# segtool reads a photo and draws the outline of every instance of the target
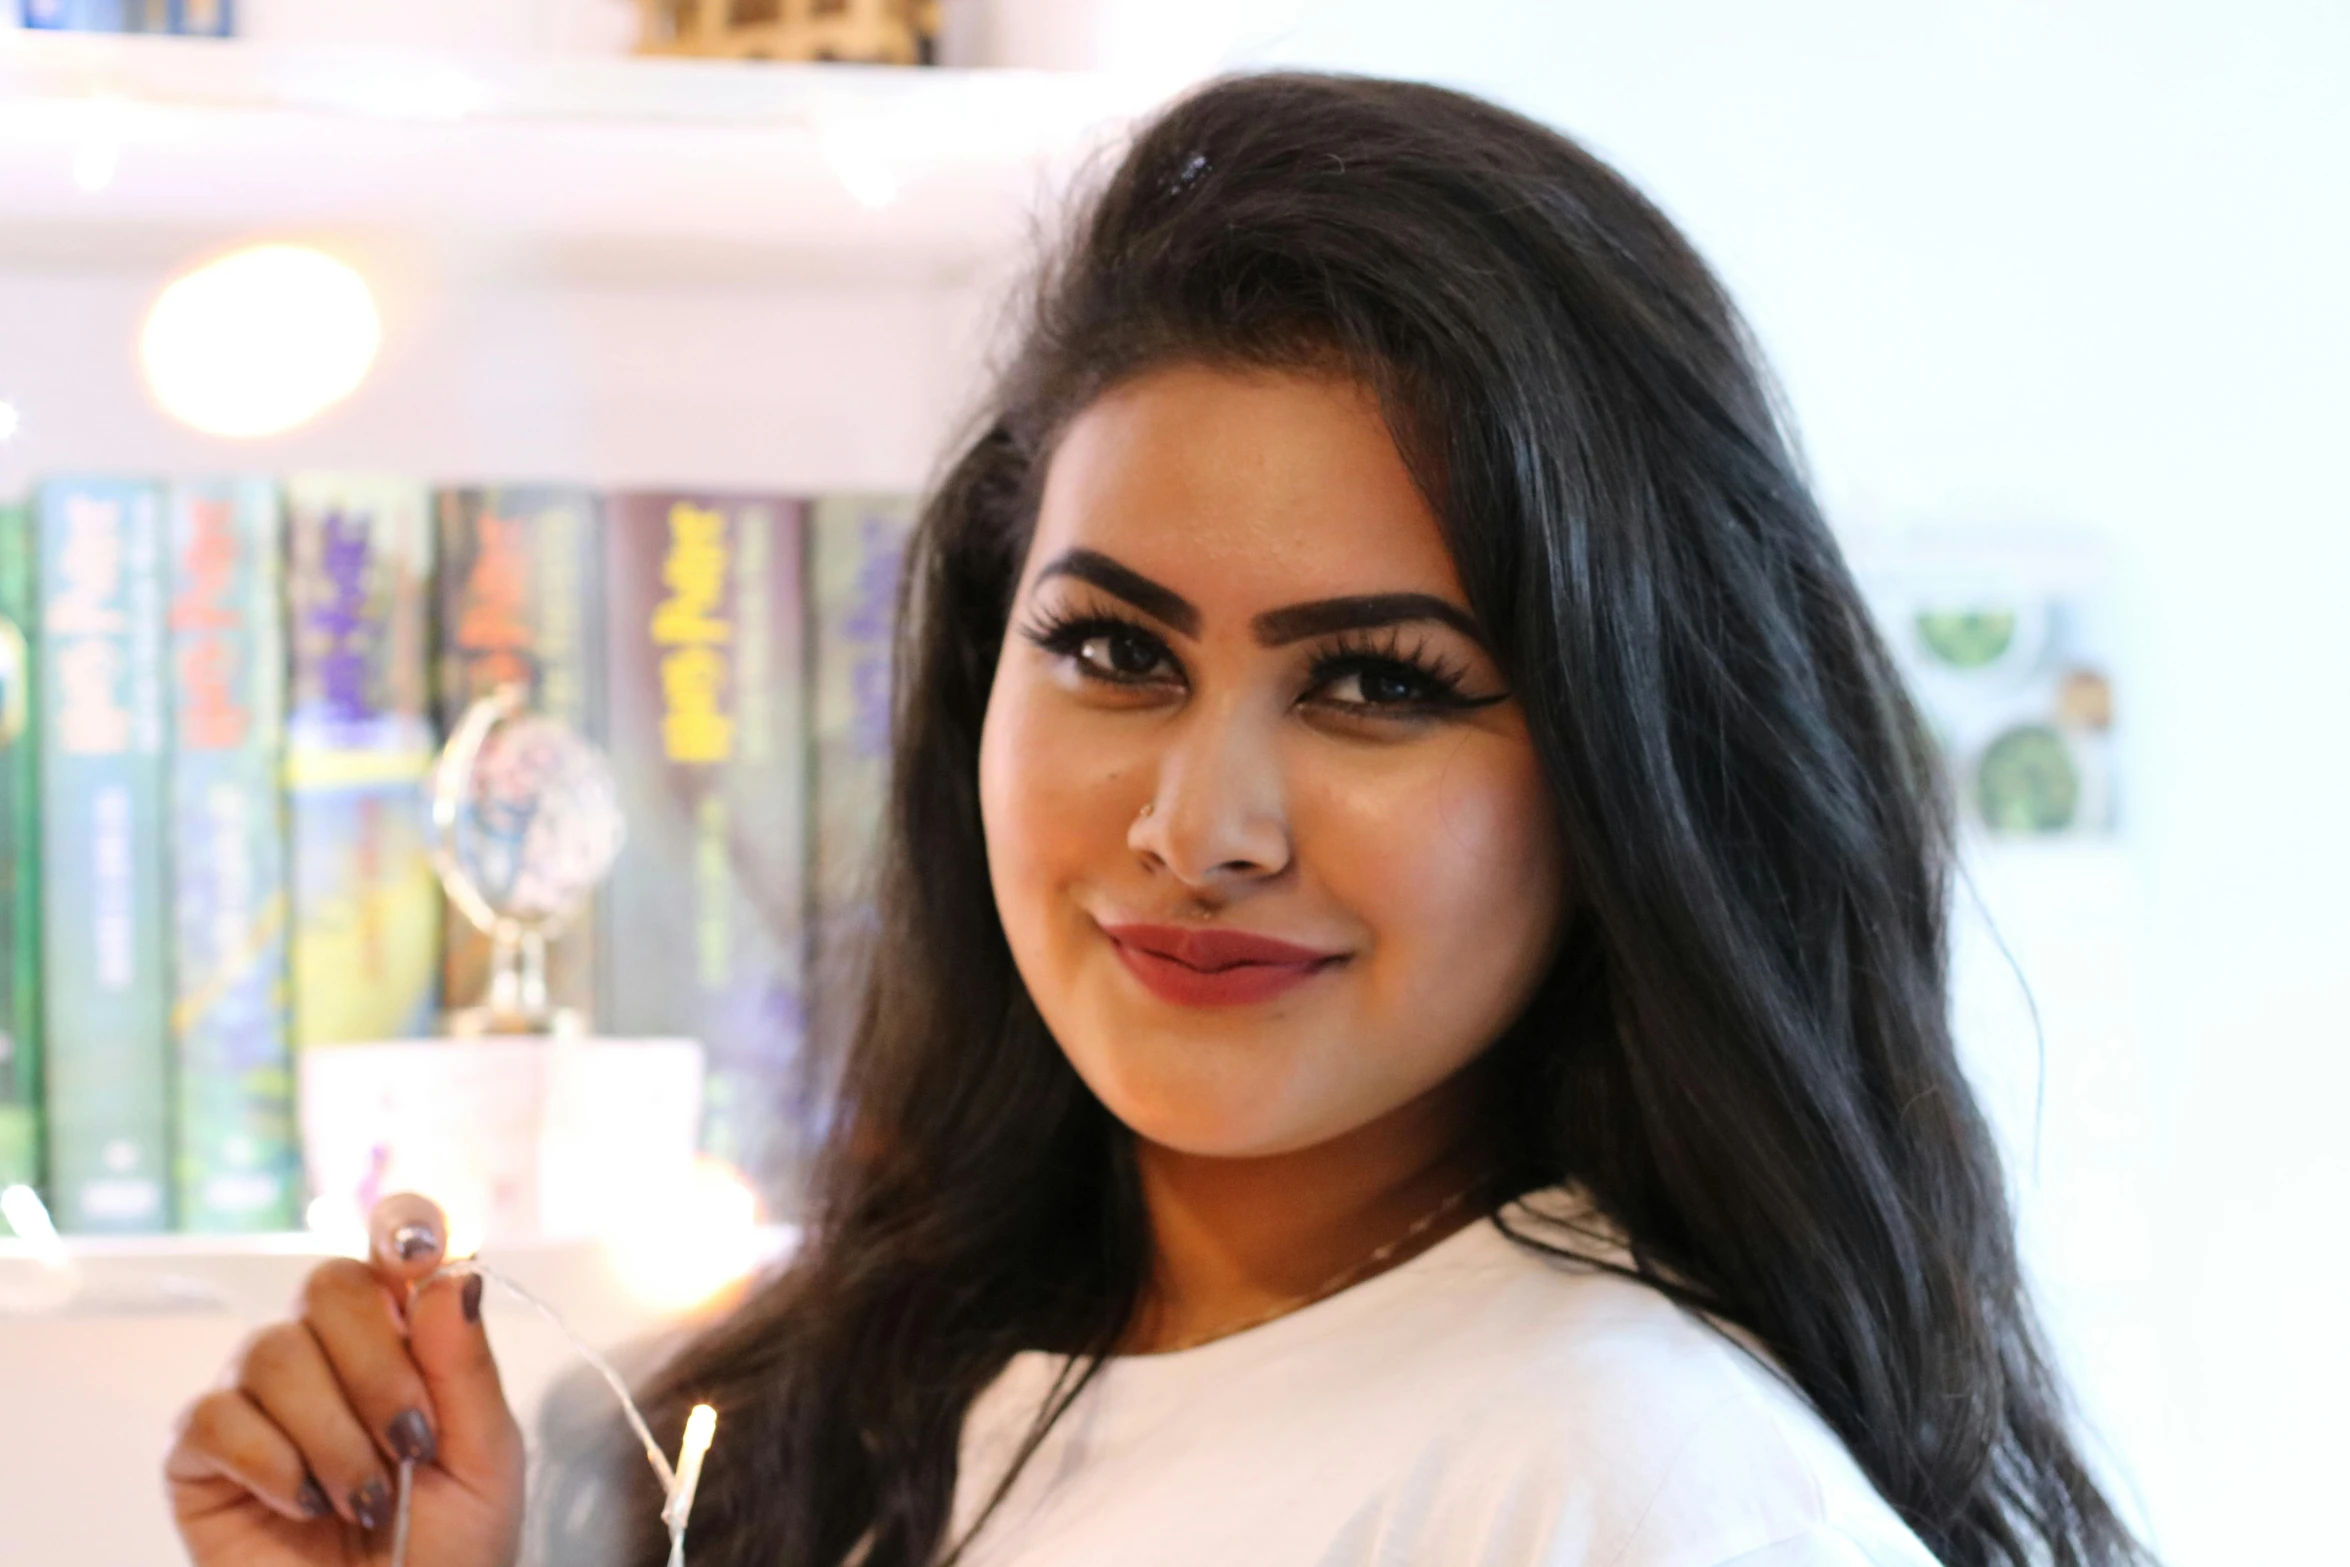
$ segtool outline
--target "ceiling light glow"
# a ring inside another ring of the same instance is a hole
[[[178,278],[162,291],[149,313],[140,340],[141,362],[150,390],[167,413],[199,431],[229,438],[259,438],[293,429],[349,395],[366,375],[382,343],[381,320],[368,284],[352,267],[317,250],[295,245],[264,245],[237,251]]]
[[[21,418],[16,406],[0,401],[0,441],[5,441],[13,438],[21,427]]]

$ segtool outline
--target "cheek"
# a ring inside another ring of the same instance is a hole
[[[980,803],[991,876],[1006,933],[1024,969],[1047,948],[1054,892],[1082,874],[1099,855],[1104,833],[1113,831],[1125,767],[1116,754],[1048,692],[1008,671],[995,682],[985,720],[980,751]]]
[[[1468,1031],[1502,1026],[1522,1003],[1550,956],[1565,904],[1562,859],[1547,793],[1527,747],[1474,735],[1407,778],[1383,786],[1333,789],[1324,863],[1338,895],[1372,927],[1381,958],[1372,975],[1385,1000],[1416,1016],[1435,1006]]]

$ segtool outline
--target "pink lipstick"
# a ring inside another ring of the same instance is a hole
[[[1139,924],[1102,926],[1123,963],[1144,985],[1163,1000],[1186,1006],[1244,1005],[1272,999],[1344,960],[1345,954],[1326,952],[1245,932]]]

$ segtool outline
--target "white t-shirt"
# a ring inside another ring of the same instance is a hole
[[[961,1560],[961,1567],[1863,1567],[1934,1567],[1931,1559],[1800,1395],[1740,1345],[1649,1287],[1594,1268],[1545,1259],[1479,1221],[1398,1267],[1288,1316],[1192,1350],[1111,1360],[1053,1429]],[[1065,1361],[1035,1352],[1017,1357],[966,1418],[952,1540],[961,1540],[1001,1479]],[[1547,1225],[1580,1205],[1556,1192],[1511,1209],[1512,1226],[1597,1251],[1588,1235]]]

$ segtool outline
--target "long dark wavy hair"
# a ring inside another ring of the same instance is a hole
[[[1375,388],[1531,729],[1566,846],[1576,908],[1562,954],[1531,1006],[1491,1049],[1484,1141],[1501,1171],[1495,1198],[1579,1181],[1632,1240],[1636,1272],[1758,1339],[1923,1541],[1950,1567],[2100,1567],[2146,1560],[2081,1459],[2021,1280],[2001,1168],[1948,1030],[1949,811],[1921,728],[1809,490],[1737,312],[1684,238],[1628,183],[1563,135],[1466,95],[1403,82],[1280,73],[1224,79],[1148,124],[1040,274],[1023,337],[971,438],[930,496],[910,553],[897,642],[894,781],[877,879],[879,933],[801,1256],[651,1380],[657,1425],[672,1444],[688,1403],[714,1402],[723,1433],[693,1512],[696,1563],[836,1567],[864,1540],[870,1567],[930,1567],[944,1558],[966,1409],[1018,1350],[1045,1348],[1097,1362],[1130,1324],[1150,1258],[1130,1139],[1067,1064],[1016,972],[990,891],[976,778],[982,720],[1046,465],[1067,422],[1107,388],[1170,362],[1350,375]],[[661,1560],[642,1483],[554,1497],[558,1534],[622,1538],[631,1567]]]

